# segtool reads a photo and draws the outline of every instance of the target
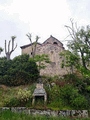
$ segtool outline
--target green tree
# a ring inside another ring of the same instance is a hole
[[[41,69],[45,69],[46,65],[46,63],[50,63],[50,61],[48,55],[44,54],[40,55],[35,55],[34,58],[29,58],[32,60],[36,62],[38,67],[39,73]]]
[[[7,72],[9,69],[11,65],[11,60],[9,61],[8,62],[6,57],[1,57],[0,60],[0,76],[2,76],[3,77],[6,73],[7,75]]]
[[[79,93],[77,88],[76,88],[72,85],[66,84],[68,85],[66,85],[60,89],[60,96],[62,100],[63,100],[65,105],[69,105],[74,108],[77,109],[85,109],[87,106],[88,105],[87,100],[85,97],[86,96],[84,96]]]
[[[12,60],[7,60],[7,58],[0,58],[0,82],[1,84],[12,85],[10,86],[14,85],[13,86],[17,85],[26,84],[36,81],[38,78],[39,74],[36,63],[34,61],[30,61],[29,59],[29,55],[28,55],[24,54],[26,55],[21,55],[16,57]]]
[[[90,62],[90,26],[83,27],[77,28],[77,25],[73,23],[72,19],[71,21],[71,26],[64,26],[66,27],[68,31],[70,36],[71,36],[72,40],[69,41],[67,47],[68,45],[69,50],[75,55],[79,56],[80,60],[80,67],[82,67],[86,70],[89,70]]]
[[[25,35],[29,38],[31,45],[32,52],[31,50],[32,54],[32,57],[29,59],[36,62],[38,67],[39,72],[40,74],[40,70],[45,68],[46,67],[46,63],[49,63],[50,61],[48,55],[43,54],[41,55],[36,55],[36,51],[37,43],[40,37],[36,36],[36,38],[35,42],[32,42],[32,36],[29,32],[28,34]]]
[[[79,57],[72,53],[68,50],[64,50],[64,51],[60,53],[60,57],[62,57],[61,68],[64,68],[65,67],[68,73],[74,74],[73,73],[75,68],[78,68],[79,64]]]

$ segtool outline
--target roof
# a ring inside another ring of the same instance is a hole
[[[29,44],[19,47],[22,49],[26,48],[27,47],[31,46],[36,42],[31,43],[33,44]],[[40,43],[36,43],[40,45],[42,44]]]
[[[43,43],[43,44],[51,38],[58,41],[58,42],[62,44],[63,47],[63,44],[56,38],[51,35],[50,36],[47,40],[46,39]]]
[[[37,44],[42,45],[47,41],[50,39],[57,40],[63,47],[63,44],[56,38],[51,35],[50,36],[50,37],[42,43],[42,44],[37,42]],[[31,43],[33,44],[29,44],[19,47],[22,49],[26,48],[27,47],[31,46],[36,42]]]

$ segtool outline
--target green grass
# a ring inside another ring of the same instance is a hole
[[[71,106],[71,104],[69,104],[71,101],[71,99],[69,101],[69,102],[66,101],[68,97],[67,98],[67,94],[69,97],[70,98],[71,98],[71,93],[72,93],[73,97],[74,95],[73,96],[74,91],[73,93],[70,91],[72,90],[71,88],[73,88],[74,90],[75,91],[75,89],[73,87],[70,88],[69,93],[66,91],[69,89],[66,89],[64,90],[63,89],[65,88],[61,87],[57,86],[59,85],[50,86],[52,87],[48,86],[48,84],[44,85],[45,91],[46,89],[47,97],[47,102],[48,103],[44,104],[44,100],[41,99],[41,96],[37,101],[35,98],[35,103],[36,104],[32,105],[32,95],[34,90],[36,86],[36,84],[34,83],[30,85],[23,85],[15,87],[8,87],[4,85],[0,85],[0,107],[26,107],[38,109],[45,109],[60,110],[73,110],[76,108],[74,107],[76,106]],[[22,91],[26,90],[29,91],[27,90],[31,91],[30,96],[31,97],[26,97],[29,99],[24,98],[23,100],[21,96],[26,96],[27,94],[25,93],[18,97],[18,92],[21,88]],[[79,110],[83,108],[78,107]],[[75,105],[77,105],[76,103],[78,103],[78,101],[76,101],[76,102]],[[79,99],[80,103],[81,105],[81,102]],[[65,85],[64,87],[67,88]],[[63,92],[61,91],[62,90],[63,90],[64,91]],[[86,108],[89,109],[89,107]],[[60,93],[62,93],[64,93],[62,94]],[[85,107],[84,109],[86,109]],[[65,97],[62,97],[63,96]]]
[[[14,113],[8,110],[1,112],[0,115],[0,120],[90,120],[90,118],[72,118],[74,119],[71,118],[59,117],[46,116],[40,115],[42,116],[38,115],[29,115],[22,113]]]
[[[16,103],[17,105],[17,101],[15,99],[16,96],[17,98],[17,93],[19,90],[20,89],[24,89],[22,90],[26,89],[31,90],[31,94],[32,94],[35,88],[35,84],[31,85],[24,85],[26,86],[22,85],[24,86],[13,87],[9,87],[2,85],[0,88],[0,107],[4,107],[5,106],[7,102],[11,101],[12,103],[11,103],[12,107],[14,106],[12,104],[14,104],[14,103],[15,102],[16,102],[15,105]],[[29,107],[30,107],[29,104],[30,106],[30,101],[29,101],[26,106]]]

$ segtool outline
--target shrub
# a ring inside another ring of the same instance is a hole
[[[28,103],[31,98],[31,91],[26,89],[19,89],[15,94],[15,96],[7,97],[4,102],[4,106],[11,107],[15,107],[20,106],[18,107],[22,106],[20,107],[24,106]]]
[[[87,107],[88,103],[86,99],[83,95],[79,94],[78,89],[77,90],[74,86],[73,88],[73,85],[65,85],[65,86],[61,88],[61,92],[60,95],[61,93],[61,98],[62,98],[65,104],[65,105],[69,105],[74,108],[77,109],[85,109]]]
[[[16,57],[12,60],[7,61],[7,59],[5,58],[0,58],[0,83],[3,84],[11,86],[21,85],[23,84],[27,84],[33,82],[37,80],[39,75],[39,71],[38,71],[36,63],[34,61],[30,61],[29,56],[29,55],[24,54],[26,55],[21,55]]]
[[[75,88],[71,85],[66,85],[60,89],[60,94],[61,98],[65,101],[66,104],[70,104],[71,97],[73,97],[77,95],[78,93],[77,94],[77,89],[73,89]]]
[[[29,101],[29,100],[31,97],[31,91],[29,90],[25,90],[19,89],[18,93],[17,94],[17,99],[21,102],[25,102]]]
[[[88,103],[85,97],[79,94],[78,93],[78,97],[77,95],[74,99],[72,98],[71,102],[71,106],[76,109],[83,109],[87,108],[88,104]]]
[[[6,99],[4,103],[4,106],[9,107],[17,107],[19,105],[19,101],[14,97],[10,99]]]

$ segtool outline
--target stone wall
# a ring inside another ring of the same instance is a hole
[[[45,64],[46,68],[45,69],[41,69],[40,71],[40,75],[52,76],[59,75],[63,75],[67,74],[67,69],[65,68],[61,68],[62,59],[59,54],[64,50],[65,50],[62,43],[58,40],[52,36],[51,36],[45,41],[43,41],[45,42],[41,44],[37,44],[35,53],[36,55],[40,55],[45,54],[49,56],[50,62],[49,64]],[[34,43],[33,45],[26,45],[21,47],[22,51],[22,54],[26,54],[25,53],[30,55],[31,58],[32,56],[32,47],[34,47]]]
[[[48,76],[46,75],[50,76],[59,75],[63,75],[67,73],[67,71],[63,68],[61,68],[62,58],[60,58],[59,53],[60,55],[60,51],[61,53],[64,49],[60,47],[57,45],[50,44],[47,44],[43,45],[37,48],[36,53],[37,54],[41,54],[39,55],[45,54],[49,56],[50,62],[49,64],[45,64],[46,66],[46,68],[45,69],[41,69],[40,71],[40,75],[45,75]]]
[[[60,116],[67,117],[75,117],[86,118],[90,117],[88,115],[88,110],[60,110],[54,111],[49,109],[45,110],[41,110],[31,109],[24,107],[10,107],[12,108],[6,107],[2,107],[1,109],[0,107],[0,112],[4,111],[5,110],[11,110],[12,112],[16,112],[21,113],[22,112],[27,114],[38,115],[36,114],[43,115],[51,116],[55,116],[62,117]]]

